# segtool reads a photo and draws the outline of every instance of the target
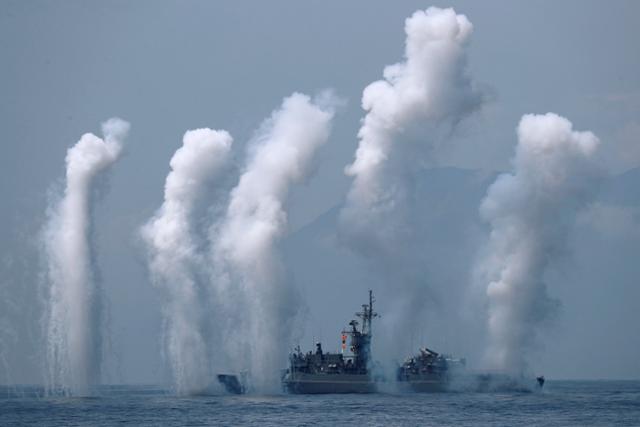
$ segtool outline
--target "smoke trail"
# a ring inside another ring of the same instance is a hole
[[[340,217],[343,238],[349,245],[369,259],[395,288],[387,290],[399,305],[395,314],[382,321],[396,323],[390,328],[407,327],[424,307],[430,291],[424,282],[425,262],[420,257],[424,243],[417,230],[422,222],[415,201],[416,174],[423,168],[434,162],[439,146],[446,141],[457,124],[481,106],[484,97],[468,76],[466,64],[466,45],[472,32],[472,25],[464,15],[457,15],[453,9],[441,9],[433,7],[423,11],[417,11],[405,21],[406,43],[404,61],[384,68],[384,79],[372,83],[363,91],[362,106],[367,112],[358,134],[359,143],[354,162],[346,168],[346,173],[354,178]]]
[[[171,170],[166,179],[163,204],[156,214],[141,230],[149,252],[149,266],[153,283],[163,291],[164,303],[163,312],[166,325],[166,345],[176,389],[180,395],[202,391],[211,381],[206,335],[203,330],[203,294],[206,290],[198,280],[198,271],[202,270],[202,262],[198,236],[195,229],[198,206],[202,204],[211,183],[220,174],[227,162],[233,138],[227,132],[208,129],[197,129],[185,133],[182,147],[176,151],[170,162]]]
[[[226,345],[227,353],[236,359],[235,368],[250,370],[252,387],[260,391],[273,391],[279,388],[279,371],[286,362],[286,353],[289,347],[293,322],[298,310],[298,303],[295,290],[285,278],[277,253],[277,243],[286,231],[287,219],[285,204],[290,186],[303,179],[316,150],[328,140],[333,113],[331,97],[312,101],[306,95],[295,93],[283,100],[282,106],[265,121],[250,144],[248,161],[236,187],[232,191],[226,215],[219,226],[213,231],[212,238],[214,243],[213,254],[219,298],[230,324],[224,327],[230,333]]]
[[[47,278],[49,285],[49,303],[47,317],[47,341],[48,385],[51,390],[59,390],[77,395],[87,395],[99,381],[101,373],[101,353],[102,341],[100,308],[101,310],[100,292],[96,284],[92,267],[91,222],[91,201],[95,178],[113,164],[119,157],[122,142],[129,130],[129,124],[121,119],[113,118],[102,124],[103,140],[89,133],[82,136],[78,142],[66,152],[66,186],[62,198],[49,208],[48,219],[44,232],[44,253],[47,263]]]
[[[577,213],[592,197],[599,175],[592,158],[600,141],[590,132],[575,132],[569,120],[551,113],[544,115],[524,115],[518,126],[518,143],[514,159],[512,173],[500,175],[490,187],[480,207],[480,216],[492,226],[486,256],[477,266],[484,274],[489,305],[488,325],[490,344],[487,355],[493,367],[520,374],[527,370],[528,352],[533,348],[540,325],[556,304],[548,295],[543,276],[547,268],[564,249],[568,228],[575,220]]]

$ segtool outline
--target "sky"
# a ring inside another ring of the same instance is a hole
[[[105,382],[156,383],[168,380],[162,356],[160,297],[148,278],[145,255],[138,231],[162,203],[164,182],[171,158],[188,128],[226,129],[234,138],[232,162],[236,170],[244,164],[244,149],[261,124],[293,91],[315,95],[329,88],[340,98],[329,139],[318,151],[307,179],[292,187],[286,206],[288,226],[282,245],[283,263],[301,293],[307,316],[301,345],[311,348],[312,340],[332,341],[364,300],[368,287],[382,286],[358,256],[335,242],[336,215],[352,183],[343,169],[353,161],[363,114],[360,101],[364,87],[382,77],[383,67],[401,60],[404,47],[404,20],[417,10],[431,6],[450,7],[467,16],[474,28],[468,48],[468,72],[488,96],[483,108],[462,123],[438,157],[438,166],[424,172],[424,200],[436,201],[425,208],[425,223],[438,228],[420,249],[434,258],[433,280],[456,280],[456,288],[440,291],[447,307],[465,307],[464,293],[471,285],[473,264],[489,229],[479,218],[479,204],[497,173],[510,170],[517,140],[516,128],[522,114],[554,112],[568,118],[577,130],[590,130],[603,142],[597,162],[608,175],[596,200],[577,218],[568,235],[567,253],[545,273],[550,292],[563,306],[550,323],[535,368],[553,378],[640,378],[640,345],[636,328],[640,321],[640,271],[636,261],[640,243],[640,97],[639,4],[633,1],[445,2],[400,1],[373,5],[369,2],[127,1],[0,1],[0,147],[0,383],[38,383],[42,381],[42,262],[38,241],[52,194],[62,186],[65,152],[86,132],[100,133],[100,124],[114,115],[132,123],[120,160],[111,168],[93,212],[97,266],[109,313]],[[466,328],[449,312],[425,327],[432,342],[479,363],[482,333]],[[379,297],[379,309],[384,318],[385,301]],[[239,178],[229,171],[229,183]]]

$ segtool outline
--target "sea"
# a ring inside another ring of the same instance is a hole
[[[169,390],[154,386],[102,386],[95,397],[85,398],[63,397],[44,397],[41,388],[24,386],[18,387],[0,387],[0,426],[106,426],[121,425],[144,426],[362,426],[640,426],[640,381],[548,381],[540,392],[490,392],[482,393],[458,392],[423,394],[315,395],[216,395],[185,397],[177,397]]]

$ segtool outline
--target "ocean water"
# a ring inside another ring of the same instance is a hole
[[[524,393],[459,393],[411,394],[331,395],[213,396],[177,397],[159,387],[139,386],[107,386],[100,388],[100,396],[88,398],[56,397],[41,397],[42,390],[34,387],[0,387],[0,426],[96,426],[119,425],[145,426],[164,425],[189,426],[215,425],[306,426],[318,425],[383,426],[466,426],[514,426],[518,425],[541,426],[640,426],[640,381],[556,381],[548,380],[542,392]]]

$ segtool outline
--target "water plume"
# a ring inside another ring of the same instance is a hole
[[[328,140],[333,113],[334,99],[326,94],[312,101],[307,95],[295,93],[283,100],[282,105],[262,125],[249,145],[247,161],[238,183],[232,191],[226,214],[212,232],[215,275],[214,281],[224,318],[229,322],[217,325],[226,332],[225,348],[235,370],[249,370],[252,389],[262,392],[279,390],[279,371],[285,364],[299,303],[295,289],[286,278],[278,254],[277,245],[287,229],[286,201],[291,186],[305,178],[317,149]]]
[[[449,139],[457,124],[482,106],[484,95],[468,75],[466,47],[474,28],[465,15],[457,14],[454,9],[431,8],[417,11],[405,21],[406,38],[404,60],[384,68],[384,79],[372,83],[365,88],[362,97],[362,107],[367,111],[358,134],[359,143],[353,163],[346,168],[346,173],[354,178],[340,215],[341,235],[346,244],[368,259],[379,271],[387,283],[385,291],[397,306],[383,321],[389,329],[407,330],[434,296],[425,282],[425,263],[421,256],[425,242],[421,218],[416,201],[416,178],[420,170],[437,162],[437,152]],[[397,342],[384,347],[406,349]]]
[[[166,179],[163,205],[141,230],[142,236],[147,245],[149,260],[149,269],[152,281],[162,292],[165,329],[165,350],[171,365],[175,389],[178,394],[196,393],[206,388],[211,381],[209,349],[204,325],[206,286],[201,279],[203,269],[202,248],[203,243],[197,231],[198,213],[207,208],[208,197],[212,192],[210,188],[226,167],[232,143],[229,132],[206,129],[189,130],[184,136],[182,147],[177,150],[170,161],[171,170]]]
[[[92,248],[92,225],[91,216],[95,183],[97,177],[105,172],[119,157],[122,147],[122,142],[129,130],[129,123],[117,118],[113,118],[102,124],[103,139],[90,133],[84,134],[78,142],[67,151],[64,194],[49,206],[47,222],[44,231],[43,251],[46,261],[46,278],[48,285],[48,303],[46,320],[48,387],[50,391],[83,395],[92,394],[94,386],[99,383],[101,372],[102,344],[101,293],[96,281]]]
[[[499,176],[489,189],[480,207],[481,217],[490,225],[491,230],[485,256],[480,259],[478,269],[482,275],[488,299],[488,321],[489,343],[487,358],[492,367],[518,375],[527,373],[530,353],[534,348],[541,325],[558,304],[548,296],[544,278],[545,271],[565,250],[567,234],[578,213],[593,198],[599,175],[593,158],[600,141],[590,132],[576,132],[568,120],[553,113],[542,115],[524,115],[518,126],[518,143],[512,163],[513,171]]]

